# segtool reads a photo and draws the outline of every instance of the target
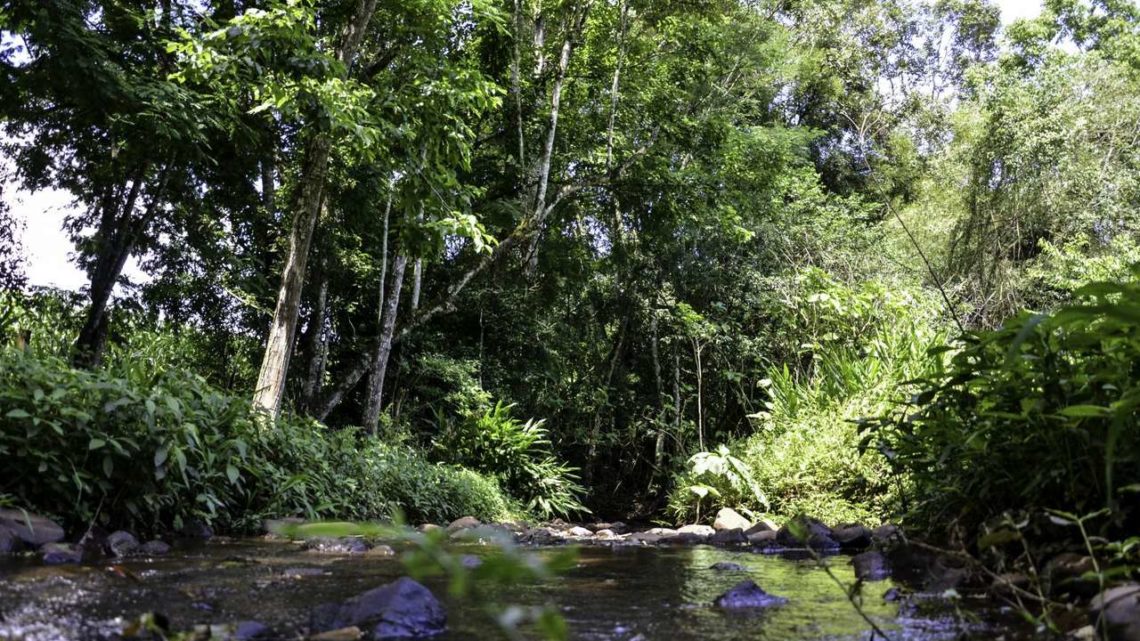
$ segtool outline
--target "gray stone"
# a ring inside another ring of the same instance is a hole
[[[752,580],[744,580],[714,600],[714,605],[721,608],[726,609],[762,608],[781,605],[788,602],[786,598],[768,594],[763,590]]]
[[[8,531],[31,547],[38,547],[48,543],[55,543],[63,540],[65,533],[61,527],[49,519],[19,510],[11,509],[0,509],[0,529]]]
[[[865,581],[876,581],[885,579],[890,576],[890,566],[885,556],[881,553],[877,551],[867,551],[854,556],[850,561],[857,579]]]
[[[619,538],[621,535],[612,530],[608,529],[603,529],[595,532],[594,535],[599,539],[610,539]]]
[[[746,533],[746,537],[749,543],[754,546],[766,548],[776,546],[777,532],[773,530],[766,530],[750,533]]]
[[[870,547],[872,540],[872,531],[864,526],[860,525],[852,525],[832,530],[832,537],[839,545],[842,550],[862,550]]]
[[[749,543],[748,539],[744,534],[743,530],[738,527],[733,529],[726,529],[718,531],[709,538],[708,542],[713,545],[722,546],[728,546],[745,545]]]
[[[1108,589],[1095,596],[1090,604],[1090,622],[1107,641],[1140,641],[1140,584],[1130,583]]]
[[[802,540],[792,532],[792,524],[787,524],[778,530],[776,540],[778,544],[787,548],[800,548],[807,547],[820,551],[834,551],[839,549],[839,543],[834,540],[830,529],[818,520],[807,518],[799,518],[795,521],[805,533],[806,537]]]
[[[453,521],[447,526],[447,530],[450,534],[460,530],[478,527],[483,523],[473,516],[465,516]]]
[[[731,508],[722,508],[717,514],[712,527],[715,531],[738,529],[743,531],[751,528],[753,524],[747,519]]]
[[[152,540],[145,543],[138,548],[138,553],[143,556],[164,556],[171,551],[171,546],[168,544],[160,540]]]
[[[104,542],[104,548],[109,555],[115,557],[124,557],[129,556],[138,551],[140,544],[136,537],[129,532],[121,530],[109,534]]]
[[[49,565],[76,564],[82,563],[83,559],[83,551],[81,547],[75,544],[63,543],[48,543],[40,547],[41,558],[44,564]]]
[[[776,532],[779,528],[774,522],[768,519],[761,519],[760,521],[745,530],[746,536],[761,532]]]
[[[383,544],[375,546],[368,550],[367,555],[378,557],[388,557],[395,556],[396,552],[391,546]]]
[[[477,556],[468,554],[460,556],[460,562],[463,567],[469,569],[474,569],[479,567],[483,564],[483,560]]]
[[[666,535],[661,534],[650,531],[638,532],[629,535],[628,540],[632,542],[639,542],[651,545],[656,544],[667,538]],[[675,536],[675,532],[674,534],[668,536]]]
[[[444,529],[440,526],[435,524],[430,523],[426,523],[420,525],[416,528],[418,532],[425,533],[435,531],[442,529]]]
[[[586,527],[596,532],[603,530],[609,530],[618,535],[629,533],[630,529],[628,525],[620,521],[614,522],[600,522],[587,525]]]
[[[582,538],[588,538],[593,536],[594,532],[584,527],[579,526],[575,526],[566,532],[570,536]]]
[[[718,571],[729,572],[743,572],[748,570],[745,567],[738,563],[725,561],[719,561],[710,566],[710,569]]]
[[[905,538],[901,530],[898,526],[890,524],[885,524],[872,529],[872,542],[877,545],[882,545],[895,543],[903,541]]]
[[[708,537],[714,535],[715,531],[711,526],[700,524],[693,524],[689,525],[685,525],[676,531],[681,534],[694,534],[699,536]]]
[[[372,630],[371,638],[375,640],[430,637],[442,634],[446,629],[446,613],[442,604],[427,588],[410,578],[403,577],[393,582],[354,597],[340,605],[320,608],[314,615],[314,621],[320,630],[325,631],[354,627]]]

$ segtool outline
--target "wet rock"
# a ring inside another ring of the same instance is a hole
[[[742,531],[747,530],[753,525],[750,521],[731,508],[722,508],[717,514],[712,527],[717,531],[739,529]]]
[[[515,534],[503,526],[496,524],[488,524],[475,527],[458,529],[451,533],[449,538],[453,540],[460,540],[472,542],[492,542],[505,544],[513,542],[515,538]],[[556,536],[565,536],[560,531]]]
[[[425,533],[435,531],[443,529],[442,527],[436,524],[429,523],[425,523],[420,525],[416,528],[418,532]]]
[[[797,519],[794,523],[783,526],[777,532],[776,542],[780,545],[787,548],[800,548],[807,547],[819,551],[834,551],[839,549],[839,543],[833,539],[831,530],[819,520],[802,517]],[[803,541],[793,532],[793,528],[802,529],[805,535]]]
[[[832,530],[832,537],[839,545],[842,550],[862,550],[868,548],[872,543],[873,534],[871,530],[861,525],[852,525]]]
[[[483,560],[478,556],[467,554],[468,555],[461,555],[460,562],[463,567],[469,569],[474,569],[479,567],[483,564]]]
[[[890,524],[885,524],[872,529],[872,543],[878,545],[886,545],[900,542],[906,540],[901,530],[898,526]]]
[[[538,527],[527,531],[519,537],[520,542],[535,545],[550,545],[558,543],[560,540],[550,528],[544,527]]]
[[[351,537],[338,538],[324,537],[320,537],[305,540],[302,545],[302,549],[310,552],[332,554],[362,554],[368,551],[368,546],[362,539]]]
[[[584,527],[576,526],[565,532],[570,536],[582,538],[588,538],[594,536],[594,532]]]
[[[49,543],[40,547],[41,558],[44,564],[49,565],[76,564],[82,563],[83,559],[83,549],[78,545],[66,543]]]
[[[714,605],[724,609],[763,608],[781,605],[788,602],[786,598],[768,594],[752,580],[744,580],[714,600]]]
[[[762,548],[767,548],[776,546],[777,532],[774,530],[752,532],[751,534],[746,533],[746,537],[750,545]]]
[[[143,556],[164,556],[170,553],[171,549],[170,545],[160,540],[151,540],[141,545],[138,549],[138,553]]]
[[[595,523],[585,526],[596,533],[602,530],[608,530],[618,535],[630,533],[630,528],[626,523],[619,521],[610,523],[606,522]]]
[[[454,533],[461,530],[473,528],[481,526],[483,523],[473,516],[465,516],[451,522],[447,527],[447,531],[450,533]]]
[[[745,567],[738,563],[725,561],[721,561],[713,564],[710,569],[718,571],[731,572],[743,572],[748,570]]]
[[[1095,596],[1090,604],[1090,621],[1097,631],[1108,641],[1140,641],[1140,584],[1132,583],[1108,589]]]
[[[427,588],[410,578],[402,577],[394,582],[358,595],[338,606],[322,608],[314,616],[317,629],[327,631],[356,627],[371,631],[371,639],[423,638],[442,634],[446,629],[446,614],[442,604]]]
[[[745,535],[749,536],[756,533],[769,531],[776,532],[779,528],[774,522],[768,519],[762,519],[745,530]]]
[[[13,555],[19,552],[22,547],[22,541],[13,533],[6,529],[0,528],[0,558]]]
[[[6,530],[30,547],[37,547],[50,543],[62,541],[65,535],[61,527],[47,518],[22,511],[13,509],[0,509],[0,530]]]
[[[614,531],[609,529],[603,529],[601,530],[597,530],[594,534],[596,538],[606,540],[620,538],[621,535]]]
[[[391,546],[382,544],[381,545],[377,545],[368,550],[367,554],[370,556],[379,557],[388,557],[395,556],[396,552]]]
[[[184,524],[179,533],[183,538],[206,541],[214,537],[214,532],[210,526],[204,522],[196,519],[191,519]]]
[[[124,557],[129,556],[138,551],[140,547],[140,543],[134,535],[127,531],[119,530],[108,535],[104,543],[104,549],[108,555],[115,557]]]
[[[669,535],[665,535],[649,531],[644,532],[637,532],[629,536],[628,540],[632,542],[638,542],[650,545],[658,544],[669,536],[676,536],[675,532]]]
[[[709,538],[708,542],[713,545],[722,546],[728,546],[745,545],[749,543],[748,539],[744,534],[743,530],[738,527],[733,529],[727,529],[718,531]]]
[[[690,534],[706,538],[712,536],[716,531],[711,527],[707,525],[697,524],[682,526],[677,531],[678,534]]]
[[[885,579],[890,576],[890,565],[886,557],[881,553],[877,551],[867,551],[854,556],[850,561],[857,579],[865,581],[876,581]]]

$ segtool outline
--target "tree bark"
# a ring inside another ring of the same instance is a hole
[[[289,361],[298,319],[300,301],[313,231],[319,217],[321,198],[327,174],[332,142],[327,132],[320,131],[314,134],[307,144],[302,167],[299,194],[294,211],[289,246],[267,342],[253,399],[254,405],[274,418],[279,414],[284,391]],[[336,57],[347,69],[351,67],[378,0],[359,0],[338,46]]]
[[[90,278],[90,306],[73,348],[72,361],[76,367],[93,368],[100,364],[107,340],[107,309],[114,287],[139,236],[157,215],[169,176],[169,167],[164,167],[159,174],[145,210],[139,218],[134,212],[138,199],[142,193],[146,166],[134,173],[131,186],[121,205],[116,204],[114,197],[104,199],[99,229],[97,231],[97,254]]]
[[[302,387],[302,407],[310,410],[315,400],[321,392],[327,362],[328,344],[325,328],[327,317],[328,285],[328,276],[326,268],[327,258],[321,256],[314,274],[314,290],[305,350],[308,356],[305,380]]]
[[[369,383],[368,397],[362,423],[366,431],[373,435],[377,432],[383,397],[383,387],[389,358],[391,353],[401,291],[408,259],[406,255],[401,253],[394,260],[392,280],[384,310],[380,341],[374,356]]]

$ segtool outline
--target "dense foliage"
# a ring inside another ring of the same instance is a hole
[[[1104,532],[1116,535],[1136,520],[1136,295],[1129,267],[1140,260],[1140,8],[1110,0],[1048,0],[1039,17],[1005,24],[991,0],[771,0],[59,0],[13,0],[0,6],[0,108],[6,191],[61,189],[75,200],[66,227],[90,284],[80,294],[29,292],[18,267],[17,227],[0,205],[0,445],[14,472],[0,478],[0,496],[81,521],[97,517],[157,530],[196,518],[243,530],[265,516],[375,517],[400,510],[419,520],[527,511],[533,516],[705,520],[721,505],[783,520],[803,512],[835,523],[903,518],[935,533],[957,525],[968,542],[1006,510],[1052,508],[1074,515],[1102,512]]]

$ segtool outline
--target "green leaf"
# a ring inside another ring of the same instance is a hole
[[[97,438],[92,438],[89,443],[88,450],[94,450],[102,448],[106,443],[105,439]]]
[[[236,484],[240,476],[238,468],[231,464],[229,464],[226,469],[226,473],[227,477],[231,483]]]
[[[1110,408],[1094,405],[1080,404],[1082,405],[1072,405],[1060,410],[1060,414],[1067,417],[1080,418],[1101,418],[1113,416]]]
[[[10,410],[6,413],[6,417],[11,418],[25,419],[32,417],[29,413],[22,409],[16,409]]]

